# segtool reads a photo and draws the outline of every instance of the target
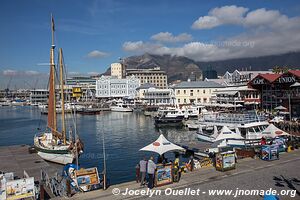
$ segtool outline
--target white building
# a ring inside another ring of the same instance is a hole
[[[187,82],[189,81],[184,81],[174,86],[175,95],[177,104],[182,104],[203,103],[207,103],[211,102],[212,98],[211,100],[213,93],[218,89],[226,87],[222,85],[212,81],[195,81]]]
[[[175,94],[173,89],[162,89],[156,88],[153,84],[147,83],[143,85],[142,85],[138,88],[137,89],[136,99],[140,102],[147,105],[173,105],[176,103],[175,100]]]
[[[128,97],[135,98],[136,88],[140,87],[140,83],[139,79],[138,79],[133,76],[122,79],[110,76],[101,76],[100,78],[96,80],[96,97],[99,98],[119,98]]]
[[[120,79],[123,77],[123,68],[121,63],[112,63],[111,66],[111,76],[116,77]]]

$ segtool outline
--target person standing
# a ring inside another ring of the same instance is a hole
[[[144,179],[146,179],[147,165],[147,160],[145,156],[144,159],[143,159],[139,162],[140,168],[140,179],[141,177],[140,181],[140,185],[142,186],[145,185],[146,180]]]
[[[138,163],[135,168],[136,170],[136,182],[138,183],[140,180],[140,167]]]
[[[148,184],[148,188],[152,189],[154,186],[154,175],[156,167],[156,165],[153,160],[155,159],[151,156],[149,160],[148,161],[147,171],[149,179]]]

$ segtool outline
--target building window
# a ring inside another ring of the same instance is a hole
[[[178,99],[178,103],[180,103],[180,99]]]
[[[203,91],[203,94],[205,94],[205,88]]]
[[[180,94],[180,90],[177,90],[177,94]]]
[[[197,101],[199,103],[201,103],[201,98],[198,98]]]
[[[183,93],[186,94],[186,90],[183,90]]]
[[[184,99],[184,103],[186,103],[186,99]]]

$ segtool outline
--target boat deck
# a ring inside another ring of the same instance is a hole
[[[0,170],[3,172],[13,172],[14,176],[23,177],[24,171],[26,171],[29,176],[35,178],[35,180],[40,180],[41,173],[41,169],[43,169],[47,172],[50,177],[54,176],[56,172],[61,172],[62,168],[62,166],[57,164],[45,162],[42,158],[41,159],[37,153],[29,153],[28,148],[30,147],[27,145],[16,145],[14,146],[4,146],[0,147]]]
[[[195,141],[184,142],[176,143],[178,145],[186,149],[187,150],[193,151],[195,154],[204,157],[208,157],[208,152],[207,154],[206,149],[211,148],[212,148],[212,144],[210,143],[199,141],[195,140]]]

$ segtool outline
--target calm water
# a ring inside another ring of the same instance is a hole
[[[97,166],[100,173],[103,168],[103,136],[105,140],[107,168],[108,177],[111,183],[118,183],[133,180],[135,179],[135,167],[139,160],[144,156],[149,156],[153,154],[146,152],[140,152],[139,149],[149,144],[158,138],[160,131],[170,140],[174,142],[179,142],[182,140],[189,140],[194,139],[194,133],[181,129],[165,129],[159,130],[155,129],[153,119],[146,117],[141,113],[137,112],[131,113],[107,112],[103,112],[99,115],[93,115],[89,116],[81,115],[77,115],[77,127],[79,134],[85,145],[84,154],[80,157],[79,162],[81,167],[92,167]],[[33,136],[38,133],[38,128],[45,131],[47,115],[41,115],[39,109],[25,106],[23,107],[0,107],[0,146],[23,144],[33,144]],[[71,125],[71,116],[67,115],[67,120]],[[170,153],[166,155],[171,158],[174,155]]]

